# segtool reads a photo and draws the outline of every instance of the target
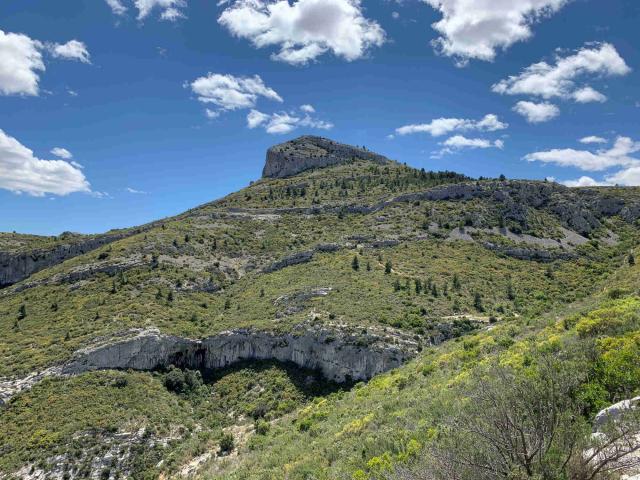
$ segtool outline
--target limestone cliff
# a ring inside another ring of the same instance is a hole
[[[384,336],[370,333],[353,335],[322,327],[311,327],[282,334],[246,329],[228,331],[200,340],[196,340],[161,334],[156,330],[144,330],[133,336],[82,350],[62,370],[62,374],[76,374],[91,370],[112,369],[151,370],[175,365],[186,368],[205,370],[222,368],[241,360],[275,360],[294,363],[301,367],[320,371],[326,378],[339,382],[349,379],[358,380],[367,380],[377,374],[399,366],[415,354],[417,345],[404,337]]]
[[[291,141],[276,145],[268,149],[262,176],[266,178],[281,178],[288,177],[309,169],[323,167],[345,163],[357,159],[370,161],[381,164],[391,161],[383,156],[358,147],[339,143],[322,137],[310,136],[303,136]]]

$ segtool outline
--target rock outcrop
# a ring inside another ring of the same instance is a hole
[[[339,143],[322,137],[310,136],[303,136],[290,141],[276,145],[268,149],[262,176],[266,178],[282,178],[292,176],[305,170],[346,163],[355,160],[364,160],[382,164],[391,161],[383,156],[358,147]]]
[[[0,288],[14,284],[45,268],[58,264],[66,260],[86,253],[113,242],[141,232],[149,227],[145,226],[134,229],[104,234],[87,238],[73,243],[63,243],[49,249],[41,249],[25,252],[0,252]]]
[[[367,380],[377,374],[400,366],[417,352],[417,344],[404,337],[392,337],[369,333],[350,334],[323,327],[296,328],[293,332],[280,334],[246,329],[228,331],[200,340],[196,340],[162,334],[155,330],[143,330],[132,336],[79,351],[69,363],[60,370],[63,375],[73,375],[95,370],[114,369],[154,370],[172,365],[192,369],[207,370],[225,367],[241,360],[275,360],[294,363],[301,367],[320,371],[326,378],[338,382],[349,380]]]

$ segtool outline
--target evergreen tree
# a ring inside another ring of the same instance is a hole
[[[359,269],[359,260],[357,255],[355,255],[351,263],[352,268],[354,271],[358,271]]]
[[[167,296],[167,298],[168,302],[172,302],[174,299],[173,292],[174,291],[170,290]]]
[[[436,283],[432,281],[431,286],[431,293],[433,297],[438,297],[439,295],[439,294]]]
[[[479,312],[483,312],[485,310],[484,309],[481,296],[479,292],[476,292],[474,296],[474,305],[475,309]]]
[[[367,271],[371,271],[371,266],[369,261],[367,261],[366,265],[366,269]]]
[[[630,253],[628,259],[628,263],[630,266],[634,266],[635,264],[635,258],[633,253]]]
[[[26,307],[23,303],[19,308],[17,319],[18,320],[23,320],[26,316],[27,315],[26,311]]]
[[[513,288],[513,286],[511,282],[510,281],[507,287],[507,298],[512,301],[515,300],[516,297],[515,292]]]
[[[385,274],[390,274],[392,270],[392,264],[390,260],[387,260],[385,264]]]
[[[393,284],[394,291],[397,292],[401,290],[400,282],[396,279]]]
[[[416,278],[414,282],[415,284],[415,290],[416,294],[420,294],[422,290],[422,284],[421,280],[417,279]]]

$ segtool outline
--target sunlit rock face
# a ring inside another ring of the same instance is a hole
[[[291,141],[276,145],[268,149],[262,176],[266,178],[282,178],[291,176],[308,169],[317,168],[346,163],[355,160],[365,160],[383,164],[389,161],[386,157],[369,151],[364,148],[342,144],[322,137],[310,136],[303,136]]]
[[[281,334],[243,329],[229,331],[201,340],[195,340],[161,334],[155,330],[144,330],[134,336],[113,341],[77,352],[72,361],[62,368],[62,374],[78,374],[86,371],[108,369],[152,370],[173,365],[186,368],[205,370],[221,368],[242,360],[276,360],[284,362],[292,362],[301,367],[320,371],[327,379],[339,382],[350,380],[367,380],[377,374],[397,367],[415,355],[417,345],[404,338],[368,334],[348,334],[318,327],[292,333]]]

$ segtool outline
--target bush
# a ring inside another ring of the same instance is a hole
[[[256,434],[261,435],[265,435],[269,432],[270,428],[270,423],[266,421],[262,420],[258,420],[255,425],[255,428]]]
[[[224,454],[229,453],[235,448],[235,443],[233,435],[230,433],[224,433],[220,440],[219,446],[220,448],[220,452]]]

